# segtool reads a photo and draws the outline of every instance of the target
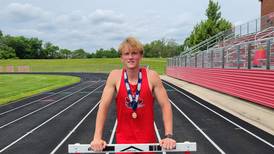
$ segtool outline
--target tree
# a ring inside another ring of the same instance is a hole
[[[144,56],[147,57],[160,57],[161,52],[164,46],[164,42],[161,40],[154,40],[156,41],[152,41],[151,43],[144,46],[144,51],[145,49]]]
[[[30,48],[28,44],[28,40],[25,37],[21,36],[17,36],[15,37],[8,35],[6,37],[5,35],[4,43],[9,47],[13,48],[15,51],[16,52],[16,56],[21,59],[27,59],[31,58],[30,53]]]
[[[5,44],[5,40],[4,40],[5,38],[1,30],[0,31],[0,59],[6,59],[17,58],[16,55],[16,53],[14,49],[10,47]]]
[[[53,59],[54,58],[58,58],[58,53],[59,47],[52,44],[53,43],[48,42],[44,44],[43,52],[46,56],[45,58]]]
[[[0,43],[0,59],[6,59],[17,58],[16,55],[15,50],[12,48],[5,45],[1,45]]]
[[[28,57],[36,59],[41,59],[45,57],[44,53],[43,52],[42,47],[43,41],[38,39],[39,38],[30,38],[29,40],[28,38],[28,43],[30,52],[30,56]]]
[[[93,53],[89,55],[90,57],[97,58],[115,58],[119,57],[119,55],[118,51],[117,51],[113,48],[108,49],[106,50],[102,48],[101,47],[98,51],[97,49],[95,54]]]
[[[60,49],[59,53],[60,53],[61,58],[63,58],[68,59],[72,57],[72,52],[70,50],[66,49]]]
[[[72,53],[72,58],[77,59],[82,59],[87,58],[87,53],[83,50],[85,49],[76,49],[78,50],[74,50]]]
[[[220,7],[218,3],[219,2],[214,2],[213,0],[209,0],[208,8],[207,9],[205,15],[206,13],[207,19],[204,21],[202,21],[196,25],[195,26],[189,37],[186,38],[183,45],[184,49],[185,50],[192,47],[209,38],[221,32],[232,28],[232,24],[228,21],[221,17]],[[207,48],[205,45],[204,47],[200,47],[200,50],[203,50]]]
[[[149,43],[144,45],[144,51],[145,49],[144,56],[145,57],[158,57],[162,58],[171,57],[176,55],[179,54],[182,49],[182,46],[175,42],[175,40],[171,39],[163,39],[159,40],[155,40]]]
[[[220,7],[218,3],[219,2],[213,2],[213,0],[209,0],[209,2],[208,7],[206,11],[206,15],[209,21],[210,20],[214,22],[217,23],[217,22],[221,17]]]

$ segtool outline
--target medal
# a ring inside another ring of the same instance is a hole
[[[138,74],[138,81],[137,88],[135,96],[132,95],[132,92],[131,92],[129,83],[128,78],[126,71],[124,71],[124,79],[128,96],[130,102],[130,106],[133,110],[132,114],[132,118],[135,119],[137,118],[137,114],[136,112],[138,105],[138,101],[140,93],[142,80],[142,77],[141,68]]]
[[[137,113],[136,112],[132,112],[132,118],[135,119],[137,118]]]

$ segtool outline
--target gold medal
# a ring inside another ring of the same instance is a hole
[[[132,118],[135,119],[137,118],[137,113],[135,112],[132,113]]]

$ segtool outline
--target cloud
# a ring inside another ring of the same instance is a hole
[[[107,23],[118,24],[122,24],[123,22],[123,15],[117,14],[113,11],[112,10],[108,10],[96,9],[98,10],[94,10],[96,11],[92,13],[88,16],[92,23],[93,24],[98,25]]]
[[[6,23],[7,34],[15,35],[24,35],[30,37],[37,37],[45,42],[51,42],[63,48],[67,48],[73,50],[81,48],[85,49],[87,51],[94,51],[100,48],[109,48],[113,47],[116,48],[123,39],[128,36],[134,36],[140,39],[144,43],[148,43],[154,40],[165,38],[173,38],[181,42],[187,30],[191,25],[192,18],[190,14],[183,14],[174,16],[171,18],[165,18],[155,11],[151,10],[137,16],[134,16],[108,9],[95,9],[94,11],[72,10],[68,12],[60,12],[45,10],[32,4],[9,3],[11,4],[6,5],[0,13],[3,22],[0,24],[1,28]],[[3,29],[5,34],[6,33],[5,29]]]
[[[35,20],[45,20],[49,15],[49,13],[45,11],[38,7],[36,7],[30,4],[10,3],[5,9],[1,11],[1,16],[8,20],[12,22],[24,22],[24,23]]]

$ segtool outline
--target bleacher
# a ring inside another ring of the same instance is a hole
[[[270,22],[274,17],[274,12],[265,16],[235,27],[226,31],[220,33],[202,42],[195,46],[184,51],[178,56],[168,59],[168,65],[181,66],[207,67],[210,68],[243,68],[252,69],[250,68],[258,69],[262,68],[270,69],[270,68],[274,69],[274,23]],[[262,53],[256,53],[260,51]]]
[[[274,83],[274,23],[267,21],[273,21],[274,13],[273,13],[266,16],[228,30],[220,33],[202,42],[195,46],[184,51],[179,55],[168,59],[167,63],[166,74],[169,76],[205,87],[214,90],[247,100],[267,107],[274,108],[274,91],[273,93]]]

